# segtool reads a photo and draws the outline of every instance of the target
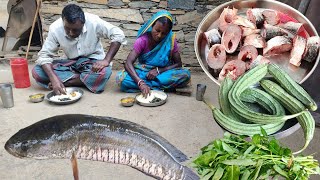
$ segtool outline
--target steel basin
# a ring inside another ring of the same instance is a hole
[[[287,14],[297,20],[301,23],[303,23],[305,29],[310,36],[319,36],[316,30],[312,24],[305,16],[295,9],[283,3],[277,1],[271,0],[243,0],[241,1],[231,1],[223,4],[210,11],[203,19],[199,25],[196,34],[194,43],[195,53],[199,63],[203,70],[212,81],[218,85],[220,85],[218,79],[211,74],[208,68],[206,60],[206,54],[208,53],[209,49],[204,36],[203,33],[213,28],[217,28],[217,20],[225,7],[233,7],[238,9],[238,14],[245,13],[248,8],[265,8],[277,10]],[[309,63],[305,61],[302,62],[300,67],[295,67],[289,64],[289,59],[290,53],[285,53],[281,55],[270,58],[269,59],[283,68],[294,80],[300,84],[302,84],[307,91],[310,92],[312,97],[316,96],[315,95],[315,90],[312,86],[315,82],[319,82],[318,79],[320,71],[316,69],[320,58],[320,50],[316,59],[313,63]],[[278,138],[282,138],[288,136],[293,133],[300,128],[300,125],[296,119],[286,122],[283,128],[274,134],[272,135]],[[320,99],[318,91],[316,100],[318,102],[317,98]],[[311,75],[315,70],[315,74],[312,76]],[[307,78],[311,77],[310,79]]]
[[[310,36],[318,35],[316,30],[312,24],[305,16],[295,9],[283,3],[277,1],[271,0],[243,0],[241,1],[231,1],[223,4],[210,11],[203,19],[199,25],[196,32],[194,44],[195,52],[198,61],[203,70],[211,80],[220,85],[216,77],[213,76],[209,71],[208,66],[206,60],[206,55],[208,52],[209,48],[203,35],[203,33],[213,28],[217,27],[217,20],[225,7],[233,7],[238,9],[238,14],[245,13],[248,8],[265,8],[277,10],[287,14],[304,24],[304,27]],[[290,53],[288,53],[270,58],[269,59],[280,66],[288,73],[292,76],[294,80],[301,84],[306,81],[316,68],[320,58],[320,50],[315,62],[311,63],[304,61],[302,62],[300,67],[295,67],[292,65],[290,65],[288,60],[284,61],[290,57]]]

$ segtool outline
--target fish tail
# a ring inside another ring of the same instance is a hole
[[[200,178],[198,175],[189,168],[188,167],[184,167],[184,178],[182,179],[187,180],[199,180]]]

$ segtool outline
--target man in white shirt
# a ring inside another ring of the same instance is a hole
[[[66,86],[84,86],[94,93],[100,93],[104,91],[106,84],[112,73],[110,64],[113,58],[119,49],[121,44],[126,44],[125,36],[121,29],[103,20],[97,16],[92,14],[86,13],[78,6],[74,4],[69,4],[63,9],[61,18],[60,18],[50,25],[48,36],[44,43],[42,48],[38,55],[37,65],[32,69],[32,75],[38,84],[46,88],[50,88],[57,94],[64,94]],[[59,49],[62,49],[67,57],[66,60],[53,61],[53,57]],[[107,53],[105,54],[100,38],[107,38],[111,40],[111,44]]]

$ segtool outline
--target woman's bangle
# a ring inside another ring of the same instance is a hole
[[[160,73],[158,67],[156,67],[156,69],[158,73],[159,75]]]
[[[140,83],[144,83],[145,82],[141,79],[140,79],[137,84],[138,86],[139,87],[140,87]]]

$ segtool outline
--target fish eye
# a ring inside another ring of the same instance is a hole
[[[21,150],[23,151],[27,151],[28,147],[27,143],[28,145],[28,142],[24,142],[22,143],[21,144]]]

